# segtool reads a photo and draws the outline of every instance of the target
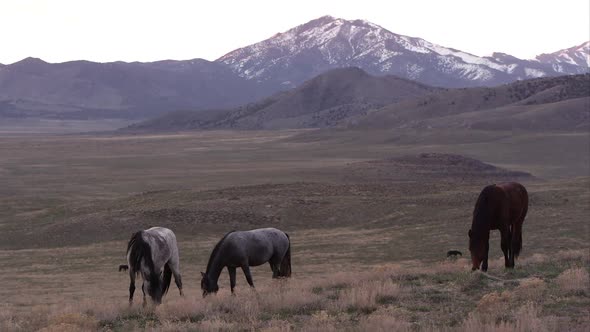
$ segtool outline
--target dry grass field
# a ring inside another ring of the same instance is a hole
[[[28,135],[4,133],[0,138],[0,294],[0,331],[156,330],[181,331],[257,330],[278,331],[403,330],[528,331],[587,330],[590,323],[589,256],[590,183],[589,170],[590,136],[586,133],[526,133],[462,131],[313,131],[203,132],[160,135]],[[289,280],[272,280],[269,266],[253,268],[256,290],[249,290],[242,274],[238,275],[237,296],[230,296],[227,273],[222,274],[220,294],[202,299],[199,288],[199,276],[216,241],[229,230],[270,226],[285,230],[292,236],[294,277]],[[490,276],[469,271],[467,237],[472,209],[481,188],[488,183],[517,179],[526,186],[532,199],[524,228],[524,250],[514,271],[504,271],[498,233],[492,233]],[[127,306],[128,275],[116,271],[124,261],[126,242],[133,231],[155,225],[170,227],[178,235],[186,296],[182,299],[173,285],[162,306],[141,308],[139,295],[133,308]],[[444,256],[448,249],[460,249],[464,256],[454,262]]]

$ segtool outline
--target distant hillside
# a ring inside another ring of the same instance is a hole
[[[391,76],[375,77],[357,68],[335,69],[304,83],[299,87],[239,108],[224,110],[214,110],[206,112],[174,112],[130,127],[130,129],[155,130],[216,129],[265,129],[331,127],[352,116],[362,116],[370,110],[435,91],[436,89],[411,81]]]
[[[517,82],[492,88],[451,89],[439,91],[417,98],[390,105],[360,117],[348,119],[346,126],[356,128],[403,128],[407,127],[424,128],[465,128],[503,130],[516,129],[541,130],[584,130],[590,128],[590,74],[536,79]]]
[[[148,63],[126,63],[122,62],[106,63],[97,63],[85,61],[76,61],[54,64],[47,63],[39,59],[29,58],[16,63],[0,67],[0,117],[36,117],[74,119],[105,118],[141,118],[179,109],[199,109],[236,106],[265,96],[264,92],[258,90],[256,82],[250,82],[233,73],[224,65],[199,59],[184,61],[163,61]]]

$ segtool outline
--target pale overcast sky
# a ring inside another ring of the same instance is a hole
[[[522,58],[531,58],[538,54],[551,52],[577,45],[590,39],[590,0],[563,0],[555,1],[533,0],[410,0],[401,1],[383,0],[340,1],[302,0],[281,1],[274,0],[242,0],[207,1],[169,0],[164,1],[132,0],[0,0],[0,63],[9,64],[29,56],[38,57],[50,62],[60,62],[80,59],[103,62],[112,61],[145,61],[202,58],[212,61],[230,51],[270,37],[275,34],[323,15],[330,15],[346,19],[365,19],[396,33],[425,39],[431,42],[483,56],[498,50]]]

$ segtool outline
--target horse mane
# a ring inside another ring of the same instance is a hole
[[[140,273],[142,258],[150,272],[150,286],[154,288],[159,287],[160,280],[159,273],[156,272],[149,243],[144,240],[142,234],[143,236],[144,231],[139,231],[134,233],[128,243],[127,250],[130,270],[135,274]]]
[[[474,209],[473,216],[473,220],[471,229],[471,233],[470,250],[472,250],[472,243],[474,244],[479,242],[486,232],[489,232],[492,218],[493,209],[488,206],[492,203],[491,198],[496,188],[496,184],[485,186],[478,198]]]
[[[234,230],[232,230],[224,235],[220,241],[216,244],[210,256],[205,273],[208,274],[210,270],[214,258],[221,247],[222,244],[229,234],[230,234],[236,231]]]

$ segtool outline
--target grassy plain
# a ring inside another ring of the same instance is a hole
[[[469,131],[306,131],[260,132],[196,132],[159,135],[28,135],[5,133],[0,137],[0,290],[0,330],[118,330],[141,329],[184,330],[323,330],[432,330],[538,330],[587,329],[588,323],[588,252],[590,205],[590,136],[586,133],[545,133]],[[446,261],[445,252],[457,248],[467,256],[467,236],[473,204],[483,185],[516,178],[528,188],[532,200],[525,224],[523,256],[515,271],[503,271],[498,234],[492,234],[490,274],[509,281],[500,281],[469,272],[467,260]],[[286,283],[271,280],[268,266],[253,268],[256,293],[246,288],[243,276],[238,277],[238,297],[229,297],[227,275],[223,274],[219,296],[203,300],[199,291],[199,271],[204,270],[212,246],[226,231],[271,226],[286,230],[292,237],[294,277]],[[128,276],[115,270],[124,261],[125,245],[132,231],[155,225],[168,226],[178,234],[187,297],[181,299],[174,288],[158,309],[126,308]],[[419,157],[430,152],[459,154],[512,170],[532,173],[532,178],[508,172],[486,172],[465,160]]]

